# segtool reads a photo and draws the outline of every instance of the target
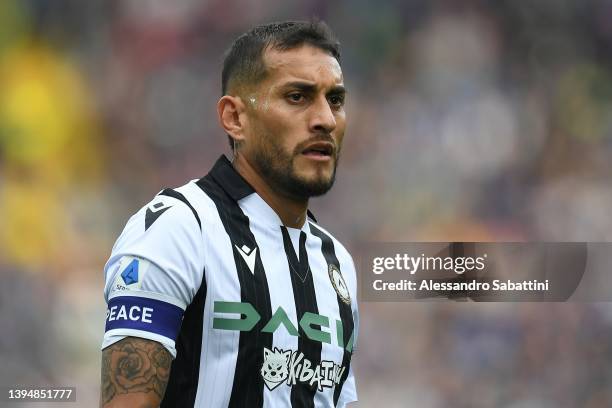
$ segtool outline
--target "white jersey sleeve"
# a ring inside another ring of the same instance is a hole
[[[162,344],[176,357],[175,341],[180,329],[183,313],[203,283],[204,253],[200,223],[189,206],[177,198],[159,195],[130,219],[113,247],[111,255],[104,269],[105,279],[104,295],[107,305],[105,336],[102,345],[103,349],[127,336],[139,337],[157,341]]]

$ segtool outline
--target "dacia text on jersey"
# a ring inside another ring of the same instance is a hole
[[[251,331],[261,319],[260,315],[254,307],[248,302],[236,302],[214,301],[214,314],[236,314],[241,316],[238,318],[214,317],[213,322],[213,328],[222,330]],[[323,343],[332,344],[331,334],[323,329],[330,328],[330,318],[326,316],[309,312],[305,312],[299,320],[299,325],[306,337],[311,340]],[[270,319],[261,330],[261,332],[270,333],[274,333],[278,328],[282,324],[290,335],[300,337],[297,329],[282,307],[278,307]],[[354,336],[354,331],[346,341],[343,335],[343,324],[341,320],[335,320],[337,340],[337,345],[351,352],[353,348]],[[312,326],[320,326],[321,329],[316,328]]]

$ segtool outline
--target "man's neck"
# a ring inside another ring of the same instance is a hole
[[[255,190],[260,196],[277,214],[285,226],[293,228],[302,228],[306,220],[308,204],[308,200],[295,200],[280,194],[274,190],[243,156],[239,156],[233,161],[233,165],[236,170]]]

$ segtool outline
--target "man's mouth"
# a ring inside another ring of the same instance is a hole
[[[318,142],[308,145],[302,152],[302,154],[312,159],[319,160],[328,160],[332,158],[334,151],[334,145],[329,142]]]

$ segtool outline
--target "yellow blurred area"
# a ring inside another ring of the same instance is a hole
[[[59,56],[41,47],[31,47],[11,52],[0,67],[2,92],[0,96],[0,116],[5,133],[1,140],[7,166],[25,166],[32,172],[55,182],[68,183],[83,177],[83,173],[74,173],[75,167],[86,172],[86,176],[92,176],[99,172],[101,161],[97,153],[95,135],[98,131],[94,125],[93,112],[85,84],[77,70]],[[85,161],[88,166],[81,166]]]
[[[27,184],[16,181],[9,181],[3,186],[0,198],[1,211],[5,216],[3,226],[0,230],[0,241],[11,261],[19,264],[40,267],[49,261],[56,261],[65,243],[66,218],[67,218],[56,192],[43,184]]]
[[[102,169],[104,159],[99,139],[100,132],[93,113],[91,98],[81,74],[68,59],[41,44],[29,45],[15,48],[5,54],[0,65],[0,148],[2,155],[0,171],[3,181],[0,193],[0,209],[4,219],[0,243],[4,257],[9,262],[32,267],[45,264],[52,268],[61,257],[62,245],[70,217],[66,200],[79,194],[79,186],[100,182],[103,174]]]

